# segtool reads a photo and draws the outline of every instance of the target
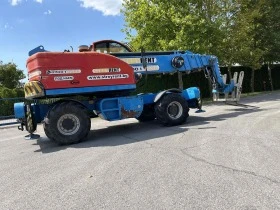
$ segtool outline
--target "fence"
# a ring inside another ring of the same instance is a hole
[[[25,99],[23,98],[3,98],[5,99],[0,99],[0,127],[6,125],[14,124],[18,123],[15,118],[14,115],[14,103],[20,102],[24,102]]]
[[[147,81],[144,85],[140,84],[137,90],[138,93],[147,92],[156,92],[160,90],[178,87],[178,78],[177,73],[173,75],[150,75],[147,77]],[[206,80],[204,74],[201,70],[201,72],[197,73],[183,75],[184,88],[193,87],[191,86],[199,87],[201,91],[203,98],[211,97],[211,92],[209,89],[209,84],[207,78]],[[270,82],[268,77],[267,66],[265,65],[260,69],[255,71],[255,80],[254,85],[255,91],[259,92],[263,91],[267,91],[271,90],[270,87]],[[250,86],[251,82],[251,69],[243,66],[236,67],[232,67],[231,72],[237,72],[244,71],[245,75],[243,82],[242,89],[242,93],[249,93],[251,90]],[[274,90],[280,89],[280,65],[279,64],[271,66],[271,71],[274,88]],[[228,73],[226,68],[221,68],[221,73],[224,74]]]

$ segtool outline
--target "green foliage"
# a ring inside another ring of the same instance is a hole
[[[9,89],[9,88],[4,87],[0,87],[0,98],[13,98],[24,97],[24,92],[22,88]]]
[[[16,65],[11,63],[5,64],[4,65],[1,61],[0,64],[0,116],[8,116],[13,115],[14,111],[13,110],[14,103],[18,101],[23,99],[17,99],[23,97],[24,97],[24,92],[22,88],[20,88],[20,80],[24,78],[25,77],[22,71],[18,69]]]
[[[263,14],[262,18],[258,20],[262,25],[264,27],[259,28],[257,36],[261,37],[261,39],[262,45],[266,53],[265,53],[264,57],[264,61],[271,62],[280,60],[280,26],[279,22],[280,18],[280,5],[278,0],[267,0],[267,4],[265,4],[261,11]]]
[[[216,53],[216,47],[219,43],[222,36],[220,26],[223,18],[227,13],[222,11],[220,1],[205,1],[175,0],[138,0],[134,1],[126,0],[124,6],[125,9],[123,11],[127,25],[124,30],[127,34],[127,36],[134,48],[139,50],[141,46],[148,50],[186,50],[186,49],[200,53]],[[131,34],[134,30],[138,33],[134,36]]]
[[[219,58],[220,64],[230,67],[237,63],[255,70],[260,68],[264,62],[280,61],[280,27],[279,23],[280,15],[280,5],[278,0],[132,0],[124,0],[124,6],[123,13],[125,17],[126,25],[124,30],[131,45],[139,51],[142,46],[147,50],[189,50],[196,53],[216,55]],[[254,70],[250,75],[244,74],[251,79],[251,89],[254,90]]]
[[[0,64],[0,86],[12,89],[20,87],[20,80],[24,79],[25,77],[25,76],[22,70],[17,69],[17,67],[16,65],[12,63],[4,64],[1,61]]]
[[[22,89],[11,89],[4,87],[0,87],[0,116],[8,116],[13,115],[14,112],[13,107],[15,102],[22,101],[24,96],[24,93]],[[20,98],[22,99],[19,99]]]

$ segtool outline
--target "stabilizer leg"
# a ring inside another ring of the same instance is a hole
[[[28,140],[32,140],[40,138],[40,135],[36,134],[33,133],[36,131],[37,125],[36,119],[35,119],[31,104],[29,103],[27,103],[26,106],[26,122],[25,124],[26,130],[30,133],[24,137],[26,138],[24,139]]]
[[[40,135],[31,133],[25,136],[25,140],[35,140],[40,138]]]
[[[202,110],[202,100],[203,99],[199,98],[197,104],[197,106],[198,110],[194,112],[197,113],[201,113],[206,111],[204,110]]]
[[[215,90],[213,93],[213,101],[217,101],[228,102],[235,102],[237,103],[240,99],[241,94],[242,90],[242,86],[244,75],[244,71],[241,71],[238,77],[238,73],[236,72],[235,71],[232,81],[234,82],[234,86],[233,90],[229,93],[220,94],[219,92]],[[223,97],[224,98],[220,98],[221,94]],[[226,78],[227,77],[224,77],[224,81]]]

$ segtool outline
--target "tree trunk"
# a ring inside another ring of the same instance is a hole
[[[272,92],[274,90],[272,78],[271,72],[270,63],[268,63],[268,77],[271,89]]]
[[[182,90],[183,90],[184,86],[183,88],[183,85],[182,72],[179,72],[178,70],[178,79],[179,89]]]
[[[231,67],[233,66],[229,65],[227,68],[228,73],[230,81],[232,78]]]
[[[254,87],[255,73],[255,69],[252,68],[251,71],[251,83],[250,81],[251,92],[254,92]]]

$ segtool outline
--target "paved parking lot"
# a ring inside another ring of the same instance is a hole
[[[242,107],[223,105],[208,105],[203,108],[207,111],[199,114],[192,110],[186,124],[173,127],[163,127],[156,122],[140,123],[133,119],[115,122],[108,122],[97,119],[92,119],[92,130],[86,142],[69,146],[58,146],[46,138],[40,125],[37,132],[42,136],[39,140],[28,141],[23,138],[26,133],[19,131],[14,127],[0,128],[0,209],[22,209],[26,210],[31,209],[130,209],[280,209],[280,92],[270,94],[262,95],[244,99],[240,102],[251,106]]]

